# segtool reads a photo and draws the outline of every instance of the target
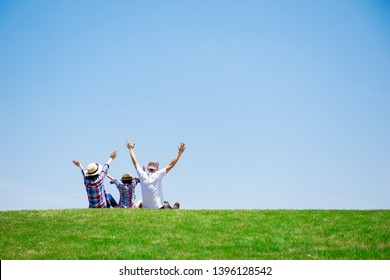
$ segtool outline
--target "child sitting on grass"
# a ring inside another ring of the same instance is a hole
[[[133,177],[130,173],[126,173],[122,175],[121,182],[120,182],[116,179],[108,174],[107,175],[108,178],[111,179],[111,184],[115,184],[120,194],[120,199],[118,205],[119,208],[142,208],[142,201],[140,200],[135,203],[135,191],[136,185],[141,181],[137,178],[133,178]]]

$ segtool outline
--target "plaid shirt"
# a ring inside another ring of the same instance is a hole
[[[88,176],[86,176],[86,174],[85,170],[81,170],[84,178],[84,182],[86,189],[88,197],[89,203],[89,208],[106,208],[110,207],[110,203],[108,199],[107,198],[106,192],[103,184],[105,177],[109,168],[109,165],[105,164],[102,170],[102,171],[96,180],[90,180]]]
[[[111,184],[115,184],[120,193],[120,199],[118,205],[119,208],[135,208],[135,204],[134,204],[136,196],[135,195],[135,191],[136,185],[141,181],[137,178],[134,178],[131,183],[132,184],[125,184],[120,182],[116,179],[115,179],[110,182]]]

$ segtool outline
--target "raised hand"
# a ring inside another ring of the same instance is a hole
[[[135,145],[134,143],[133,143],[129,140],[127,140],[126,143],[127,148],[130,150],[130,149],[134,149]]]
[[[117,151],[113,151],[112,153],[111,151],[110,157],[111,159],[115,159],[117,155]]]
[[[178,148],[180,154],[181,154],[185,151],[186,147],[184,143],[181,143],[180,146],[176,147]]]

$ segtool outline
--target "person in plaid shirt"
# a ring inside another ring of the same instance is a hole
[[[89,208],[108,208],[118,206],[115,200],[110,194],[106,193],[106,191],[103,183],[108,171],[109,167],[111,163],[117,156],[117,152],[113,151],[110,155],[108,162],[103,166],[97,163],[91,163],[88,165],[86,170],[84,170],[81,164],[78,160],[72,160],[75,166],[79,167],[82,173],[84,180],[84,184],[86,188],[87,193],[89,202]]]
[[[107,177],[111,179],[111,184],[115,184],[120,194],[120,199],[118,205],[119,208],[142,208],[142,201],[140,200],[135,203],[135,189],[137,185],[140,181],[138,178],[133,178],[133,176],[129,173],[127,173],[122,175],[121,182],[108,174],[107,173]]]

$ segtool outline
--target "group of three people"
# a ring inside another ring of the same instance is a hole
[[[134,179],[129,173],[123,174],[120,182],[116,179],[108,174],[108,172],[111,162],[117,157],[117,152],[113,150],[107,163],[103,166],[98,163],[90,163],[85,170],[80,162],[74,159],[72,162],[81,170],[84,180],[89,202],[89,208],[108,208],[112,207],[127,208],[152,208],[163,209],[172,208],[164,198],[162,186],[162,179],[176,164],[186,148],[185,144],[181,143],[178,147],[178,152],[171,161],[165,168],[159,169],[159,163],[156,161],[151,161],[146,168],[142,168],[138,162],[134,152],[134,146],[136,145],[127,139],[126,145],[129,150],[131,159],[139,177]],[[120,193],[120,198],[119,203],[106,191],[103,183],[106,176],[111,179],[111,183],[116,185]],[[139,182],[141,186],[142,200],[135,202],[135,187]],[[178,202],[172,207],[178,209],[180,206]]]

